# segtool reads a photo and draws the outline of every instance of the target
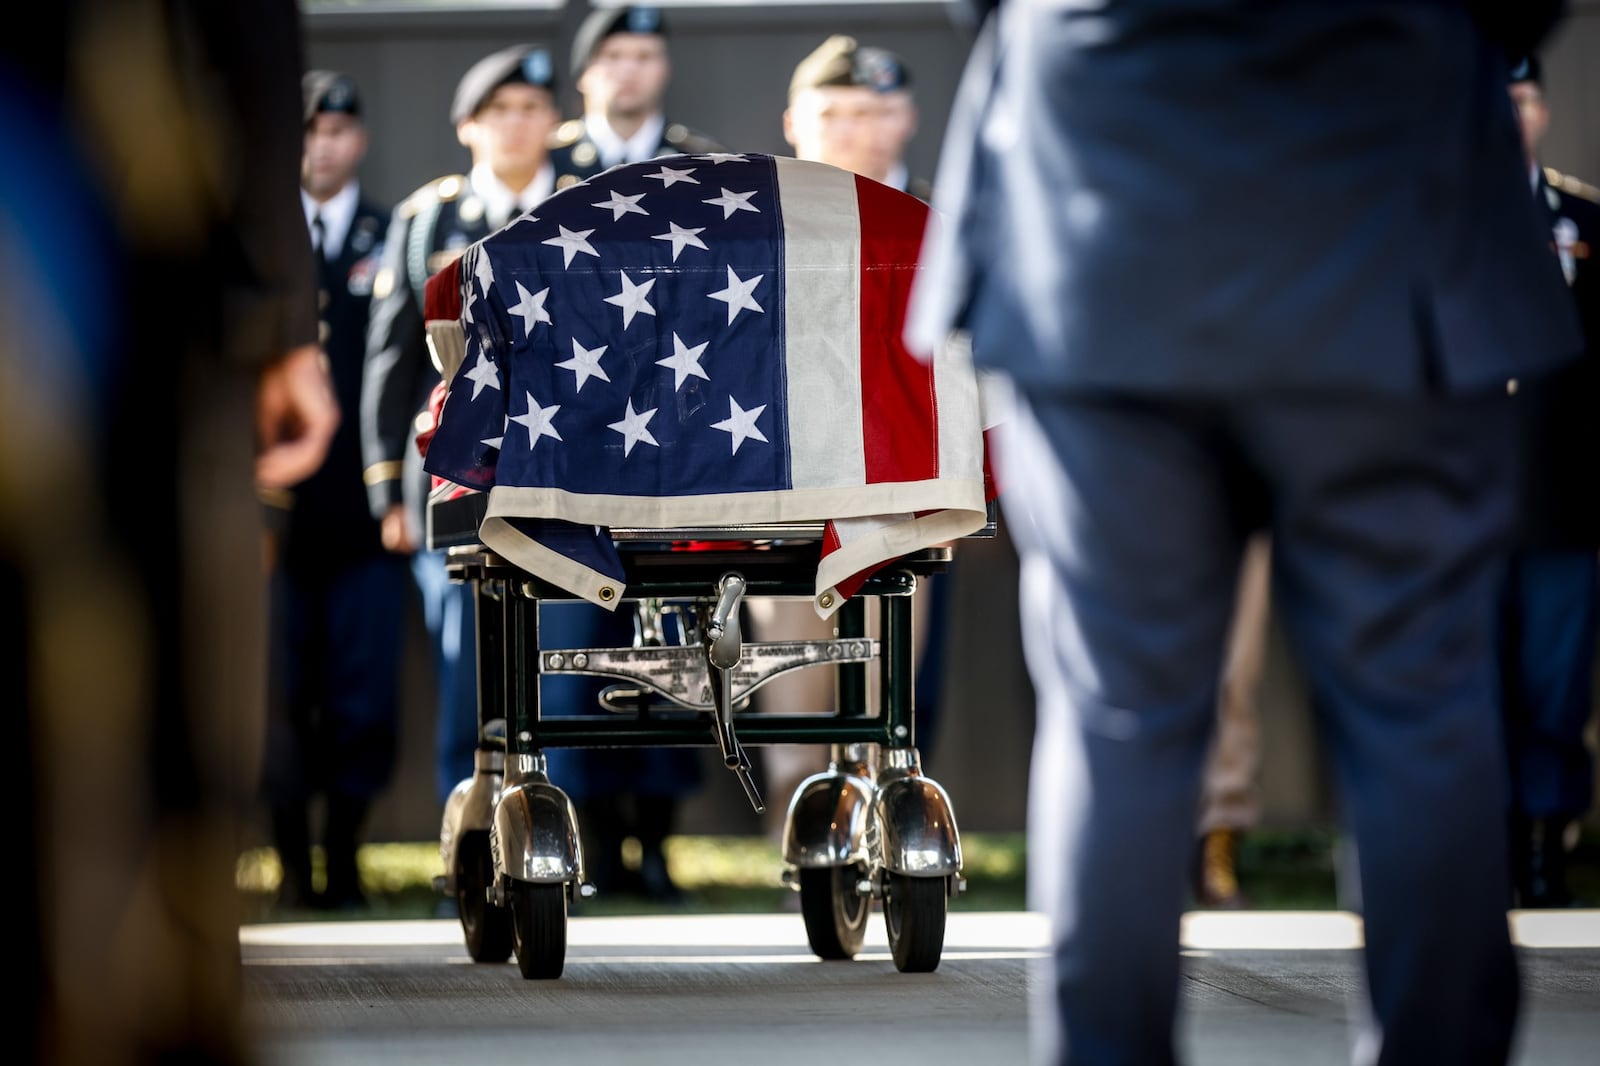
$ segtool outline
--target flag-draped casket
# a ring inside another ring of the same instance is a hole
[[[987,520],[983,438],[974,370],[959,353],[913,356],[903,347],[902,324],[929,211],[917,198],[826,164],[749,154],[669,157],[619,166],[555,194],[538,208],[476,244],[430,283],[428,318],[458,320],[465,347],[441,358],[449,387],[426,457],[427,469],[448,482],[489,493],[480,539],[503,558],[596,604],[612,608],[624,597],[623,568],[607,530],[721,527],[774,522],[826,522],[815,604],[825,617],[874,569],[901,555],[974,532]]]

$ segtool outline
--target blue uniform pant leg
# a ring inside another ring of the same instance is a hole
[[[272,569],[268,583],[269,625],[267,717],[262,769],[263,796],[271,807],[286,808],[307,802],[318,787],[311,703],[307,696],[310,674],[305,649],[311,638],[309,615],[312,598],[296,575],[280,565]]]
[[[476,635],[471,586],[449,580],[443,551],[418,551],[412,556],[411,569],[422,599],[424,621],[433,648],[437,699],[435,769],[437,799],[443,804],[456,784],[472,775],[478,734]]]
[[[1582,817],[1593,803],[1594,756],[1584,737],[1594,706],[1594,678],[1597,631],[1600,626],[1600,560],[1592,549],[1522,551],[1513,559],[1508,580],[1504,635],[1508,644],[1505,721],[1511,764],[1514,809],[1529,818],[1538,819]]]
[[[1266,471],[1274,493],[1274,563],[1284,624],[1308,681],[1356,857],[1353,905],[1363,917],[1368,1002],[1359,1006],[1353,1057],[1357,1063],[1501,1064],[1507,1060],[1518,1003],[1517,973],[1507,920],[1508,859],[1502,825],[1508,788],[1498,710],[1497,601],[1508,549],[1515,449],[1509,413],[1503,397],[1484,400],[1429,398],[1259,405],[1244,415],[1251,457]]]
[[[1215,720],[1217,687],[1243,540],[1223,458],[1205,426],[1145,405],[1030,397],[1000,426],[997,450],[1005,521],[1019,552],[1023,650],[1038,701],[1028,810],[1029,902],[1051,920],[1051,947],[1031,985],[1030,1056],[1035,1066],[1119,1064],[1157,1066],[1175,1061],[1180,922],[1204,757]]]
[[[540,644],[542,649],[623,648],[633,645],[632,607],[625,604],[614,612],[580,601],[548,601],[539,605]],[[596,797],[630,789],[627,773],[605,773],[608,754],[614,764],[619,753],[595,749],[551,746],[545,749],[550,779],[580,804]],[[543,717],[602,714],[598,695],[613,680],[579,675],[549,675],[540,678],[540,710]]]
[[[364,558],[332,574],[325,606],[327,643],[324,700],[328,716],[326,735],[330,760],[327,770],[329,790],[336,794],[371,801],[391,779],[397,755],[399,719],[399,670],[403,644],[408,575],[403,557],[383,554]]]

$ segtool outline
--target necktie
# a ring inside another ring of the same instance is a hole
[[[318,211],[313,217],[311,227],[313,254],[318,259],[325,259],[324,247],[325,225]]]

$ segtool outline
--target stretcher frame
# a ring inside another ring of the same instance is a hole
[[[512,564],[477,542],[486,497],[474,493],[429,502],[429,547],[446,550],[448,577],[472,589],[478,660],[478,737],[474,775],[458,784],[446,803],[440,838],[444,872],[435,888],[456,900],[468,952],[476,962],[503,963],[514,954],[524,979],[552,979],[564,972],[569,904],[596,893],[588,882],[574,805],[547,772],[547,747],[716,746],[758,813],[766,807],[751,773],[746,745],[825,744],[831,749],[829,769],[804,779],[788,799],[782,839],[783,882],[798,893],[809,946],[822,959],[844,960],[858,955],[875,901],[884,913],[893,960],[901,972],[932,972],[941,961],[948,900],[964,889],[959,832],[947,792],[921,771],[913,717],[912,604],[920,579],[949,570],[954,551],[946,545],[913,552],[882,567],[836,610],[834,640],[745,643],[737,610],[745,597],[812,599],[824,529],[822,522],[663,530],[610,529],[626,572],[622,608],[637,611],[645,634],[665,603],[687,617],[684,644],[664,647],[635,642],[632,649],[541,649],[537,606],[579,597]],[[744,714],[753,693],[778,672],[822,666],[837,670],[835,709]],[[540,710],[540,676],[559,672],[611,677],[615,683],[593,713],[545,717]],[[881,604],[880,634],[868,635],[867,606],[872,599]],[[878,707],[869,706],[869,668],[878,669]],[[987,524],[971,537],[994,537],[996,508],[990,502]]]

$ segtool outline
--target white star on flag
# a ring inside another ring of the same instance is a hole
[[[669,188],[674,184],[680,182],[699,184],[698,180],[691,177],[693,169],[680,170],[667,167],[663,165],[658,173],[643,175],[643,177],[663,181],[663,188]]]
[[[510,417],[506,416],[504,420],[504,425],[501,436],[482,439],[481,443],[497,450],[502,449],[504,437],[504,429],[509,427],[510,421]]]
[[[757,190],[741,193],[735,193],[725,187],[721,187],[721,196],[703,200],[704,203],[723,207],[725,220],[730,217],[736,211],[742,210],[760,213],[759,209],[748,203],[749,198],[753,196]]]
[[[705,227],[690,229],[679,226],[675,223],[669,222],[669,233],[652,235],[653,239],[672,241],[672,256],[674,263],[685,246],[693,246],[703,250],[708,250],[706,245],[697,235],[704,231]]]
[[[548,407],[540,407],[530,392],[525,394],[529,410],[522,415],[509,417],[509,421],[524,425],[528,430],[530,451],[534,446],[541,436],[548,436],[558,440],[563,440],[552,424],[553,417],[559,410],[561,405],[552,405]]]
[[[564,267],[569,267],[576,253],[582,252],[599,258],[599,254],[586,239],[595,230],[572,231],[558,224],[561,235],[544,240],[543,244],[562,248],[564,255]]]
[[[756,427],[755,422],[764,410],[766,405],[760,405],[748,411],[741,408],[737,401],[730,394],[730,417],[710,427],[730,433],[731,447],[731,454],[736,455],[742,442],[746,439],[754,439],[764,442],[768,442],[763,433]]]
[[[660,447],[646,426],[658,409],[653,409],[636,413],[629,397],[624,418],[620,421],[608,424],[609,428],[622,434],[624,439],[624,456],[628,457],[634,444],[641,442]]]
[[[596,377],[609,383],[611,379],[599,364],[601,357],[608,348],[605,344],[591,350],[585,348],[573,337],[572,344],[574,355],[572,359],[555,364],[556,367],[572,370],[575,375],[575,391],[581,392],[582,387],[590,377]]]
[[[535,323],[550,324],[552,320],[544,305],[550,290],[548,286],[535,294],[530,292],[518,281],[515,286],[519,297],[519,303],[510,308],[510,313],[522,318],[524,337],[530,336]]]
[[[653,278],[639,285],[634,285],[624,272],[620,272],[623,289],[618,293],[605,298],[605,302],[618,306],[622,309],[624,330],[630,325],[635,314],[640,313],[655,316],[656,312],[653,306],[647,301],[647,297],[657,280]]]
[[[709,342],[690,347],[684,344],[675,331],[672,335],[674,352],[672,356],[657,360],[656,365],[670,367],[674,372],[674,391],[678,391],[689,376],[693,375],[709,381],[709,377],[700,365],[699,358],[707,347]]]
[[[474,383],[471,399],[476,400],[484,387],[500,390],[499,372],[497,367],[482,350],[478,350],[476,363],[465,372],[465,377]]]
[[[479,284],[479,291],[486,294],[494,282],[492,267],[488,257],[481,248],[475,252],[474,275]]]
[[[595,203],[591,205],[598,208],[609,209],[613,212],[613,221],[617,221],[626,213],[637,213],[648,216],[648,212],[638,206],[638,202],[647,194],[642,193],[631,196],[623,196],[613,188],[610,192],[610,200],[603,202]]]
[[[713,152],[704,154],[701,158],[707,158],[714,164],[718,164],[726,162],[744,162],[748,161],[746,155],[734,153]]]
[[[727,266],[727,285],[725,289],[707,294],[710,298],[725,302],[729,305],[727,322],[731,325],[739,311],[745,307],[764,314],[764,309],[752,298],[751,293],[765,275],[757,275],[747,280],[739,279],[732,267]]]

